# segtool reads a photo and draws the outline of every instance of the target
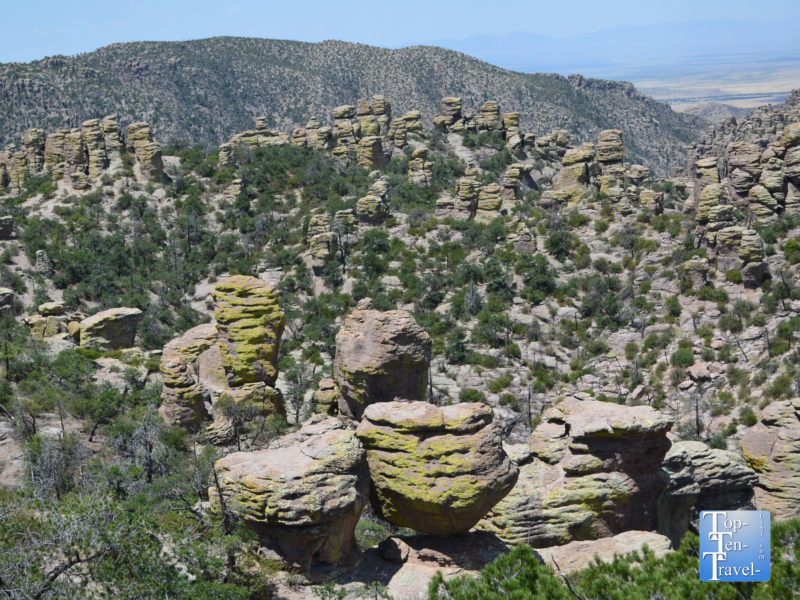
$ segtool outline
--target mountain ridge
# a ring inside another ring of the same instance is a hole
[[[646,163],[657,172],[666,173],[669,165],[682,162],[685,145],[695,140],[707,127],[706,121],[673,112],[668,106],[636,92],[632,85],[584,78],[571,81],[557,74],[524,74],[506,70],[452,50],[423,46],[392,50],[332,40],[316,43],[225,37],[183,42],[137,42],[111,45],[74,57],[54,56],[30,63],[0,64],[0,143],[16,140],[28,127],[44,127],[47,131],[78,126],[84,120],[118,113],[121,126],[137,121],[148,121],[159,140],[189,139],[209,145],[221,144],[233,134],[252,127],[255,116],[266,115],[269,126],[287,131],[304,126],[311,116],[329,124],[332,109],[355,98],[383,94],[392,102],[396,114],[418,109],[429,125],[443,96],[462,96],[466,110],[477,111],[486,100],[498,100],[504,111],[520,111],[521,127],[541,136],[556,128],[570,129],[578,141],[594,137],[603,129],[620,128],[628,138],[631,160]]]

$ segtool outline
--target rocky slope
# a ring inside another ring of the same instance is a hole
[[[419,47],[391,50],[333,41],[314,44],[287,41],[237,38],[215,38],[188,42],[116,44],[73,57],[57,56],[26,64],[0,64],[0,143],[18,140],[24,130],[35,125],[49,129],[75,128],[86,120],[116,113],[122,126],[141,120],[149,122],[162,144],[176,137],[214,146],[251,125],[254,116],[267,115],[268,126],[286,131],[305,124],[312,116],[326,121],[334,107],[352,102],[353,98],[382,94],[390,98],[399,112],[419,109],[428,126],[442,96],[462,96],[466,108],[476,111],[486,100],[497,100],[508,110],[519,111],[524,129],[542,135],[557,127],[569,129],[578,141],[592,140],[600,130],[620,126],[627,136],[630,158],[661,172],[682,153],[682,145],[694,140],[706,124],[700,119],[675,113],[666,105],[636,92],[632,84],[545,74],[524,74],[507,71],[456,52],[433,47]]]
[[[492,99],[472,109],[461,96],[442,97],[429,126],[414,107],[401,113],[386,95],[352,99],[331,111],[330,126],[315,117],[288,133],[260,118],[207,154],[199,147],[164,148],[141,122],[100,141],[94,119],[67,133],[76,152],[59,154],[57,130],[32,129],[2,155],[6,223],[0,274],[3,323],[14,346],[4,393],[3,448],[16,456],[13,476],[40,468],[30,447],[60,434],[59,429],[30,434],[27,423],[54,423],[60,387],[40,394],[42,349],[57,357],[55,385],[72,385],[63,363],[84,356],[89,377],[122,391],[115,416],[70,399],[65,409],[85,421],[76,462],[100,455],[129,474],[113,483],[120,495],[157,492],[180,460],[142,461],[152,438],[129,456],[118,454],[143,414],[180,442],[177,456],[190,465],[198,445],[212,457],[203,473],[192,471],[191,514],[241,522],[258,537],[259,554],[314,582],[331,579],[363,591],[354,579],[376,571],[399,597],[414,597],[438,568],[472,570],[515,543],[551,549],[572,569],[587,564],[585,553],[652,544],[662,552],[696,528],[699,509],[772,509],[782,518],[798,517],[798,363],[800,230],[797,159],[800,148],[799,96],[794,93],[783,108],[759,110],[741,123],[730,120],[688,148],[670,178],[658,177],[649,165],[631,163],[625,122],[578,141],[567,128],[533,134],[521,114]],[[136,390],[149,386],[150,413]],[[112,486],[102,473],[94,480],[102,490]]]

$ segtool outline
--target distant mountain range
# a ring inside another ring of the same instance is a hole
[[[669,74],[690,74],[702,64],[705,69],[710,62],[733,64],[743,61],[759,62],[766,66],[790,59],[800,60],[800,15],[783,20],[767,23],[745,20],[725,19],[639,26],[621,26],[567,38],[557,38],[533,33],[515,33],[500,37],[475,36],[464,39],[435,39],[425,43],[462,52],[507,69],[524,72],[555,72],[563,74],[579,72],[585,75],[634,80]]]
[[[595,141],[601,129],[619,128],[625,135],[626,160],[643,163],[660,173],[684,161],[685,145],[697,139],[709,124],[697,117],[675,113],[664,103],[638,93],[630,83],[512,72],[457,52],[435,47],[417,47],[395,50],[331,41],[316,44],[264,39],[223,37],[184,42],[143,42],[115,44],[75,57],[56,56],[33,62],[0,64],[0,143],[18,140],[25,129],[36,126],[50,131],[79,126],[83,120],[117,114],[122,127],[136,121],[149,121],[156,139],[163,143],[178,138],[213,146],[229,139],[231,135],[254,127],[254,117],[265,115],[269,126],[286,131],[305,125],[311,116],[330,124],[334,107],[382,93],[392,102],[394,116],[414,109],[422,111],[425,128],[430,128],[444,96],[462,96],[465,111],[476,112],[486,100],[498,100],[504,112],[519,111],[523,131],[541,135],[562,127],[572,132],[573,142]]]

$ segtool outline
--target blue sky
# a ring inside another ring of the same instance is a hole
[[[3,0],[0,4],[0,23],[4,24],[0,44],[0,62],[24,62],[58,54],[72,55],[117,42],[153,40],[188,40],[222,35],[288,39],[313,42],[334,39],[390,47],[446,38],[458,39],[480,34],[499,36],[514,32],[526,32],[565,37],[621,25],[640,25],[669,22],[698,21],[722,18],[768,21],[796,15],[800,10],[796,0],[758,0],[756,12],[753,0],[608,0],[539,1],[407,0],[400,2],[329,0],[292,0],[279,2],[247,0],[103,0],[24,0]]]

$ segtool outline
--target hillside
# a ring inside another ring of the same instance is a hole
[[[522,129],[542,136],[557,127],[568,129],[576,142],[593,140],[602,129],[619,128],[626,136],[627,158],[665,174],[670,164],[682,162],[684,145],[698,138],[708,124],[699,119],[675,113],[668,106],[636,92],[631,84],[554,75],[513,73],[459,53],[435,47],[419,47],[391,50],[334,41],[312,44],[288,41],[238,38],[213,38],[188,42],[152,42],[116,44],[74,57],[52,57],[26,64],[0,64],[0,143],[18,140],[25,129],[36,126],[49,130],[79,126],[84,120],[117,113],[121,127],[138,120],[150,121],[155,138],[163,143],[178,138],[215,145],[227,140],[232,134],[252,127],[254,116],[267,115],[269,126],[287,131],[305,124],[311,116],[327,122],[334,107],[352,102],[353,98],[382,94],[391,100],[397,114],[413,109],[421,111],[427,127],[444,96],[461,96],[466,110],[476,111],[488,99],[500,101],[503,111],[520,111]]]
[[[738,120],[745,118],[752,112],[752,109],[738,107],[722,103],[709,102],[694,105],[683,111],[685,114],[700,117],[712,123],[717,124],[730,117],[734,117]]]

